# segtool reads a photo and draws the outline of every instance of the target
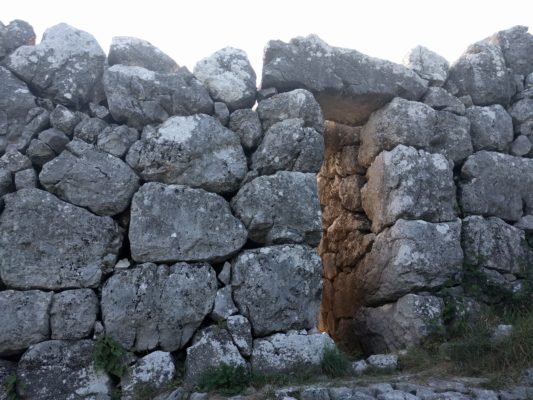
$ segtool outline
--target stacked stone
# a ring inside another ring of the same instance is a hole
[[[175,376],[175,357],[185,357],[185,379],[192,385],[208,369],[224,363],[259,371],[281,371],[319,364],[324,347],[334,345],[329,336],[316,331],[322,288],[320,258],[313,248],[320,242],[321,226],[316,177],[324,156],[323,115],[312,94],[303,89],[281,94],[266,90],[257,95],[255,74],[243,50],[226,48],[199,62],[192,73],[146,41],[125,37],[114,38],[108,57],[91,35],[63,23],[46,30],[41,43],[35,46],[33,30],[28,24],[17,21],[0,26],[0,116],[0,359],[0,399],[4,394],[3,381],[15,370],[18,395],[23,399],[108,398],[117,383],[93,365],[94,339],[105,334],[130,352],[128,373],[120,381],[123,399],[133,398],[137,386],[165,387]]]

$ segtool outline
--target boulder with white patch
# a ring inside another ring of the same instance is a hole
[[[50,326],[52,339],[62,339],[69,340],[86,338],[92,333],[93,329],[99,309],[99,303],[98,298],[93,290],[89,289],[76,289],[74,290],[68,290],[54,294],[53,301],[50,310]]]
[[[403,61],[404,65],[416,72],[420,77],[428,81],[431,86],[442,86],[446,80],[448,75],[449,65],[448,61],[443,57],[423,46],[418,46],[414,48],[405,56]]]
[[[475,106],[467,108],[466,115],[470,119],[471,127],[471,134],[474,151],[479,151],[484,150],[504,152],[508,150],[513,139],[513,124],[511,116],[507,112],[500,104],[483,107]]]

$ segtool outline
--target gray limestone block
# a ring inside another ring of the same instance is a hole
[[[16,373],[17,363],[12,361],[4,360],[0,359],[0,400],[10,400],[8,397],[7,386],[9,381],[12,380]]]
[[[109,108],[114,120],[118,122],[124,122],[133,127],[139,129],[148,124],[163,122],[172,116],[180,115],[184,116],[202,113],[211,114],[213,110],[213,102],[204,86],[184,67],[179,68],[175,73],[164,73],[151,71],[141,67],[121,65],[117,64],[106,69],[103,82]]]
[[[63,131],[54,128],[50,128],[39,133],[38,138],[40,141],[44,143],[52,149],[56,154],[60,154],[64,150],[66,146],[70,141],[70,139]]]
[[[26,349],[31,345],[48,339],[50,335],[49,315],[49,311],[52,300],[53,293],[35,290],[23,291],[4,290],[0,292],[0,308],[2,312],[0,315],[0,356],[4,356],[22,353]]]
[[[91,101],[99,102],[102,98],[101,83],[106,55],[92,35],[63,23],[61,23],[46,30],[40,43],[35,46],[21,46],[6,59],[6,67],[26,82],[31,82],[33,90],[42,97],[49,98],[58,103],[80,109]]]
[[[488,41],[500,47],[507,65],[512,69],[514,73],[526,76],[532,72],[533,72],[533,36],[528,33],[528,27],[518,25],[506,30],[500,31],[488,38]]]
[[[201,60],[195,65],[193,73],[198,80],[203,83],[208,90],[212,98],[216,101],[224,102],[231,111],[243,108],[249,108],[253,106],[255,102],[256,92],[256,75],[245,52],[237,48],[226,47]]]
[[[428,105],[436,110],[441,110],[451,112],[458,115],[465,115],[465,105],[456,97],[452,95],[444,89],[439,87],[429,87],[423,98],[423,103]]]
[[[525,156],[529,153],[530,153],[533,147],[532,143],[528,137],[524,135],[519,135],[513,142],[511,146],[510,152],[512,155],[519,156]]]
[[[102,290],[102,315],[107,334],[124,347],[128,349],[134,348],[138,351],[152,350],[159,346],[163,351],[175,351],[184,347],[207,315],[212,310],[217,290],[216,274],[208,264],[195,264],[179,263],[171,266],[151,264],[147,263],[128,270],[117,272],[107,280]]]
[[[22,46],[27,46],[35,45],[36,36],[32,26],[28,22],[21,20],[17,19],[12,21],[5,27],[4,44],[6,52],[10,53]]]
[[[258,177],[243,186],[232,200],[231,205],[236,216],[241,219],[248,230],[250,239],[256,242],[266,244],[291,243],[303,243],[316,246],[320,240],[322,231],[320,207],[318,199],[316,177],[313,173],[279,171],[275,175]]]
[[[367,56],[354,50],[332,47],[315,35],[292,39],[288,44],[281,41],[270,41],[265,48],[262,79],[262,87],[273,87],[282,92],[304,87],[315,95],[322,108],[326,119],[352,125],[357,125],[365,121],[371,113],[399,95],[412,100],[420,99],[427,88],[427,82],[418,76],[414,71],[394,63]]]
[[[30,159],[25,155],[18,151],[13,149],[8,149],[0,158],[0,168],[5,169],[11,172],[11,173],[15,173],[26,169],[33,168]]]
[[[38,167],[41,167],[48,162],[55,158],[57,154],[50,147],[50,146],[38,139],[32,139],[26,151],[26,155],[30,160],[32,164]]]
[[[232,291],[231,286],[227,286],[218,290],[216,296],[214,306],[212,311],[209,315],[210,318],[218,322],[227,320],[231,315],[236,314],[238,310],[235,305],[232,298]]]
[[[118,158],[124,158],[129,148],[140,138],[139,132],[134,128],[129,127],[125,125],[111,125],[100,132],[97,138],[96,146],[100,149]]]
[[[171,73],[176,72],[179,68],[176,62],[169,56],[153,45],[149,42],[135,37],[121,36],[112,37],[108,58],[109,67],[117,64],[142,67],[149,70],[158,72]]]
[[[456,191],[453,178],[453,165],[442,154],[434,154],[401,145],[390,151],[384,151],[377,156],[367,171],[367,182],[361,190],[362,206],[372,223],[372,230],[376,233],[389,226],[399,219],[421,219],[433,222],[451,221],[455,219],[457,214]]]
[[[0,198],[6,194],[7,194],[14,191],[15,190],[12,173],[8,169],[4,168],[0,168]]]
[[[235,132],[239,135],[241,143],[244,149],[249,150],[255,149],[261,141],[263,136],[262,127],[258,114],[255,110],[249,109],[240,109],[231,113],[229,121],[229,129]]]
[[[66,149],[57,157],[44,165],[39,177],[40,183],[50,192],[56,195],[63,200],[75,205],[87,208],[98,215],[105,216],[115,215],[125,210],[129,205],[132,197],[139,187],[139,179],[130,166],[120,159],[80,140],[74,140],[67,145]]]
[[[74,129],[73,137],[84,141],[91,144],[95,144],[100,133],[110,125],[102,119],[92,117],[94,118],[84,118],[78,123]]]
[[[50,318],[51,338],[69,340],[86,338],[92,333],[93,329],[99,309],[99,302],[97,297],[93,290],[89,289],[76,289],[74,290],[68,290],[54,294],[50,312]]]
[[[133,196],[129,237],[132,257],[136,262],[210,261],[221,262],[235,254],[247,241],[247,233],[243,224],[232,215],[229,205],[221,196],[198,189],[194,189],[184,186],[155,183],[147,183]]]
[[[230,114],[230,112],[226,104],[222,102],[215,102],[214,105],[214,111],[213,116],[218,119],[220,123],[224,126],[228,125]]]
[[[54,400],[61,399],[83,400],[88,399],[111,399],[112,383],[108,375],[103,372],[96,370],[94,362],[94,342],[90,340],[68,341],[52,340],[39,343],[31,347],[21,358],[17,370],[17,387],[19,395],[24,399]]]
[[[60,104],[55,107],[55,108],[50,114],[50,123],[52,127],[57,129],[63,132],[70,137],[72,137],[75,128],[81,121],[80,115],[70,110],[66,107]]]
[[[179,184],[199,188],[218,193],[231,193],[238,189],[240,183],[247,172],[247,162],[237,134],[222,126],[215,118],[205,115],[196,115],[192,116],[170,118],[156,129],[145,129],[140,140],[134,143],[126,157],[126,161],[146,181],[158,181],[170,184]]]
[[[247,250],[239,254],[232,264],[232,278],[233,298],[241,314],[250,320],[254,335],[263,336],[271,333],[293,329],[310,329],[316,326],[319,311],[322,288],[321,272],[322,268],[321,260],[315,250],[309,247],[300,245],[280,245],[252,250]]]
[[[228,317],[226,321],[227,329],[231,336],[234,343],[244,357],[248,357],[251,355],[253,346],[252,329],[250,322],[247,318],[241,315],[233,315]]]
[[[99,286],[103,271],[115,264],[116,257],[122,244],[122,232],[118,225],[109,217],[98,217],[86,210],[69,204],[44,191],[37,189],[25,189],[4,196],[5,208],[0,217],[0,277],[6,286],[23,289],[37,288],[54,289]]]
[[[37,187],[38,180],[36,171],[32,168],[26,169],[15,173],[14,176],[15,189],[17,190],[33,188]]]
[[[422,78],[428,81],[430,85],[439,87],[443,85],[446,80],[448,75],[449,65],[448,61],[443,57],[423,46],[418,46],[414,48],[404,57],[403,64],[417,73]]]
[[[503,152],[508,150],[513,138],[513,125],[511,117],[501,105],[495,105],[484,107],[474,106],[467,109],[466,114],[471,124],[471,134],[474,151],[486,150]]]

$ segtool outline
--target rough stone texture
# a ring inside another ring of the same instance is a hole
[[[176,73],[163,73],[151,71],[141,67],[119,65],[117,64],[107,69],[104,75],[104,87],[110,111],[114,119],[119,122],[125,122],[132,127],[139,128],[151,123],[160,123],[175,115],[191,115],[199,113],[211,114],[213,110],[213,102],[204,86],[184,67],[179,68]]]
[[[456,97],[452,95],[447,91],[440,87],[430,87],[427,91],[423,98],[423,103],[428,105],[436,110],[441,110],[451,112],[458,115],[465,115],[465,105]]]
[[[306,246],[296,245],[281,245],[252,250],[247,250],[239,254],[232,264],[232,276],[233,298],[241,314],[248,318],[252,325],[253,331],[256,336],[263,336],[274,332],[285,331],[292,329],[310,329],[316,326],[322,289],[321,274],[322,265],[320,258],[313,249]]]
[[[527,215],[523,217],[513,226],[525,231],[527,233],[533,233],[533,215]]]
[[[0,198],[6,194],[11,192],[14,191],[14,183],[12,177],[12,173],[8,170],[6,168],[0,167]]]
[[[498,151],[502,152],[508,150],[510,144],[513,140],[513,125],[511,117],[501,105],[493,105],[485,107],[474,106],[467,109],[466,114],[471,124],[471,135],[473,147],[476,152],[481,150]]]
[[[214,117],[219,120],[220,123],[225,126],[228,124],[230,115],[230,111],[225,103],[219,102],[215,102],[214,105]]]
[[[500,47],[508,67],[512,69],[515,74],[523,75],[527,75],[533,72],[533,36],[528,33],[528,28],[525,26],[515,26],[511,28],[497,33],[488,39],[490,42]]]
[[[531,150],[533,146],[532,143],[528,137],[523,135],[519,135],[512,143],[510,152],[512,155],[519,156],[524,156],[528,154]]]
[[[158,346],[165,351],[175,351],[185,346],[205,317],[212,309],[217,289],[216,275],[213,269],[207,264],[192,265],[184,263],[179,263],[171,266],[150,264],[140,265],[133,269],[117,272],[107,280],[102,290],[102,315],[107,334],[127,349],[134,348],[138,351],[151,350]]]
[[[147,390],[156,391],[169,385],[173,380],[175,376],[175,366],[170,353],[161,351],[156,351],[146,355],[136,362],[121,379],[121,400],[134,400],[141,396],[142,390]]]
[[[289,333],[287,334],[275,334],[269,337],[254,340],[253,350],[251,358],[251,363],[252,371],[261,373],[294,371],[307,368],[319,367],[324,350],[335,346],[333,341],[326,333],[312,334]]]
[[[238,251],[247,241],[247,233],[242,223],[232,215],[229,205],[222,197],[213,193],[209,193],[201,189],[192,189],[185,186],[173,185],[166,185],[159,183],[148,183],[143,185],[133,197],[129,235],[132,258],[138,262],[152,261],[157,262],[188,261],[223,261]]]
[[[0,359],[0,400],[10,400],[8,397],[7,390],[6,386],[8,379],[12,379],[11,377],[16,373],[16,369],[17,363],[15,362]]]
[[[4,212],[0,216],[0,277],[5,284],[11,287],[24,289],[35,288],[55,289],[79,287],[95,287],[99,285],[104,270],[113,266],[122,243],[122,236],[119,226],[109,217],[99,217],[83,209],[64,202],[44,191],[37,189],[24,189],[15,193],[4,196],[5,204]]]
[[[367,304],[378,304],[389,301],[394,301],[400,297],[407,294],[436,288],[451,280],[455,280],[460,272],[463,261],[463,253],[460,242],[461,230],[461,225],[460,221],[436,224],[418,220],[414,221],[399,220],[390,228],[377,235],[371,251],[365,258],[357,271],[357,277],[364,300]]]
[[[174,117],[167,120],[156,130],[145,130],[142,135],[141,140],[135,143],[129,150],[126,160],[141,176],[146,181],[159,181],[171,184],[179,184],[202,188],[206,190],[221,193],[229,193],[237,190],[247,171],[246,159],[237,134],[223,127],[215,118],[205,115],[197,115],[185,117]]]
[[[196,334],[193,340],[193,344],[187,348],[187,355],[185,363],[185,371],[184,380],[190,384],[196,383],[207,370],[219,367],[223,363],[229,365],[246,368],[247,364],[244,358],[240,354],[238,349],[233,342],[231,336],[227,331],[216,326],[212,326],[202,330]]]
[[[34,290],[26,291],[20,291],[6,290],[0,292],[0,308],[2,312],[0,315],[0,356],[5,356],[20,353],[31,345],[48,339],[50,334],[49,331],[49,310],[52,299],[52,293]]]
[[[139,179],[132,169],[120,159],[98,149],[94,146],[79,140],[74,140],[67,145],[66,150],[53,160],[45,164],[39,176],[40,183],[50,192],[56,195],[63,200],[78,206],[85,207],[98,215],[109,216],[117,214],[125,210],[129,205],[132,197],[139,187]]]
[[[110,126],[101,131],[97,138],[97,147],[102,150],[110,154],[120,158],[123,158],[133,143],[139,139],[139,133],[136,129],[128,127],[124,125],[120,125],[118,126]]]
[[[13,149],[9,149],[0,159],[0,168],[5,169],[11,172],[11,173],[15,173],[32,167],[30,159],[26,156],[18,151]]]
[[[468,214],[474,214],[486,216],[495,216],[508,221],[517,221],[524,215],[533,214],[533,193],[530,189],[533,185],[533,160],[493,152],[481,151],[469,157],[463,166],[461,172],[461,180],[459,184],[459,202],[464,212]]]
[[[122,36],[112,37],[108,58],[108,62],[109,66],[120,64],[128,66],[135,66],[142,67],[149,70],[158,72],[171,73],[176,72],[179,68],[176,62],[169,56],[147,41],[133,37]]]
[[[226,47],[199,61],[195,66],[193,72],[196,78],[206,86],[212,98],[216,101],[224,102],[231,111],[243,108],[249,108],[253,106],[255,102],[256,88],[256,75],[245,52],[237,48]]]
[[[12,52],[21,46],[28,45],[34,45],[36,37],[35,33],[31,25],[25,21],[16,19],[10,22],[7,26],[1,25],[0,32],[0,58]],[[6,53],[2,54],[2,50]]]
[[[68,340],[85,338],[91,334],[99,311],[97,295],[90,289],[80,289],[78,290],[68,290],[54,294],[52,305],[50,311],[50,317],[51,339],[63,339]]]
[[[55,109],[50,113],[50,122],[53,127],[64,132],[66,135],[72,136],[74,129],[77,124],[81,122],[81,117],[76,113],[70,110],[62,105],[57,105]]]
[[[15,173],[14,176],[15,189],[18,190],[29,188],[35,188],[37,185],[37,175],[34,169],[30,168],[31,169],[26,169]]]
[[[86,142],[92,144],[96,144],[97,140],[99,136],[105,129],[109,127],[108,123],[104,121],[99,118],[87,118],[84,116],[80,123],[75,126],[73,136]]]
[[[244,149],[249,150],[255,149],[261,141],[263,136],[261,122],[256,111],[249,109],[240,109],[231,113],[229,121],[229,129],[235,132],[239,135],[241,143]]]
[[[515,127],[515,131],[525,134],[530,135],[533,133],[533,129],[531,126],[533,119],[533,93],[532,95],[518,100],[510,106],[508,111],[512,118]]]
[[[40,43],[35,46],[21,46],[6,59],[6,67],[27,83],[31,85],[32,89],[42,97],[49,98],[55,102],[76,108],[80,108],[92,101],[98,103],[102,97],[101,82],[106,56],[96,40],[92,35],[63,23],[61,23],[46,30]]]
[[[248,319],[241,315],[235,315],[228,317],[226,323],[228,332],[229,332],[235,345],[236,345],[240,352],[244,357],[249,357],[252,352],[253,341],[251,329],[251,325]]]
[[[466,95],[470,95],[474,104],[481,106],[495,104],[508,105],[511,97],[514,93],[512,75],[506,65],[503,53],[498,46],[482,41],[471,45],[456,62],[451,65],[448,79],[445,85],[446,89],[458,97]]]
[[[259,102],[257,109],[258,114],[265,132],[273,125],[286,119],[297,118],[304,120],[304,126],[313,128],[320,133],[324,133],[324,120],[320,105],[315,98],[309,91],[302,89],[296,89],[288,92],[277,94],[265,100]]]
[[[317,173],[321,166],[324,153],[324,137],[314,129],[305,127],[305,120],[298,118],[281,121],[271,126],[266,132],[264,138],[252,157],[251,169],[255,170],[262,175],[269,175],[281,170],[289,171],[312,172]]]
[[[38,136],[38,140],[39,140],[51,148],[56,154],[60,154],[65,148],[68,143],[69,143],[70,139],[65,133],[60,130],[53,128],[51,128],[44,131],[40,132]]]
[[[422,103],[410,101],[400,98],[395,98],[391,103],[374,113],[361,131],[361,143],[358,160],[361,165],[368,167],[376,156],[383,150],[390,150],[401,144],[423,149],[430,152],[441,153],[456,163],[460,162],[472,153],[472,145],[469,133],[470,127],[469,120],[465,117],[460,116],[444,111],[437,111]]]
[[[26,151],[26,155],[30,158],[32,164],[38,167],[42,167],[46,163],[50,161],[58,155],[46,144],[38,139],[32,139]]]
[[[405,66],[413,70],[422,78],[428,81],[431,86],[442,86],[446,80],[448,75],[449,65],[448,61],[443,57],[423,46],[417,46],[410,51],[404,58],[403,62]]]
[[[216,296],[213,311],[209,314],[210,318],[218,322],[226,320],[232,315],[237,313],[238,311],[232,299],[232,291],[230,286],[226,286],[218,290]]]
[[[414,72],[400,65],[370,57],[353,50],[332,47],[316,36],[293,38],[288,44],[280,41],[270,41],[265,48],[262,82],[262,88],[274,87],[281,91],[303,88],[312,92],[320,103],[326,119],[353,125],[363,123],[373,111],[379,108],[396,96],[400,96],[413,100],[420,99],[427,87],[427,83]]]
[[[232,200],[231,205],[237,217],[241,219],[248,230],[249,238],[256,242],[265,244],[288,243],[305,243],[313,246],[319,243],[321,235],[320,207],[317,194],[316,177],[313,173],[290,172],[282,171],[270,176],[262,176],[255,179],[243,186]]]
[[[93,342],[89,340],[71,341],[53,340],[39,343],[33,346],[23,355],[18,365],[17,374],[17,386],[20,396],[24,399],[55,400],[60,399],[78,400],[97,399],[109,399],[112,391],[110,378],[104,373],[96,371],[93,359]]]
[[[367,172],[367,183],[361,190],[362,206],[372,223],[372,230],[377,233],[385,227],[389,226],[399,219],[422,219],[433,222],[451,221],[455,219],[457,207],[453,177],[453,165],[443,155],[428,153],[424,151],[401,145],[390,151],[383,151],[373,162]]]
[[[382,352],[396,351],[406,348],[419,345],[435,328],[442,324],[441,315],[445,305],[441,298],[425,295],[407,294],[394,303],[387,304],[375,308],[365,307],[360,310],[355,320],[355,329],[353,333],[359,340],[366,354],[376,354]]]

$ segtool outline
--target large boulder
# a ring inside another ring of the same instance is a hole
[[[150,264],[143,264],[132,269],[118,272],[107,280],[102,290],[102,316],[107,334],[124,347],[128,349],[134,348],[138,351],[151,350],[159,346],[163,351],[175,351],[182,348],[193,335],[213,306],[217,289],[216,272],[207,264],[192,265],[184,263],[179,263],[171,266]]]
[[[430,85],[439,87],[443,85],[446,80],[448,75],[449,65],[448,61],[443,57],[423,46],[418,46],[414,48],[405,56],[403,61],[404,65],[416,72],[420,77],[428,81]]]
[[[111,399],[112,383],[110,377],[103,372],[97,371],[94,364],[94,342],[90,340],[70,341],[53,340],[39,343],[33,346],[22,356],[18,365],[17,374],[17,391],[21,398],[27,400],[31,399],[46,400],[68,399],[75,400],[100,399]]]
[[[143,185],[133,198],[131,210],[131,221],[129,231],[129,238],[132,258],[137,262],[210,261],[223,261],[238,251],[247,241],[247,233],[242,223],[232,215],[229,205],[221,196],[198,189],[193,189],[185,186],[148,183]]]
[[[242,220],[248,230],[250,239],[256,242],[264,244],[291,243],[305,243],[313,246],[319,243],[322,230],[320,215],[320,207],[317,193],[316,176],[312,173],[306,173],[281,171],[272,176],[261,176],[244,185],[232,200],[231,204],[236,216]]]
[[[87,208],[98,215],[107,216],[115,215],[125,210],[129,205],[132,197],[139,187],[139,179],[133,170],[120,159],[98,149],[94,146],[79,140],[74,140],[67,145],[65,151],[51,161],[45,164],[39,176],[40,183],[50,192],[56,195],[63,200],[75,205]]]
[[[4,196],[5,208],[0,217],[0,277],[4,284],[10,287],[25,289],[35,288],[56,289],[82,287],[97,287],[100,283],[102,274],[114,264],[122,243],[122,233],[118,225],[109,217],[98,217],[86,210],[62,201],[47,192],[37,189],[25,189]]]
[[[513,132],[513,122],[511,117],[501,105],[498,104],[484,107],[476,106],[471,107],[466,110],[466,115],[470,121],[472,142],[474,151],[479,151],[483,150],[504,152],[508,150],[514,137]]]
[[[268,337],[254,340],[253,349],[251,360],[252,371],[256,373],[276,373],[291,372],[315,368],[319,368],[325,350],[330,349],[335,347],[333,340],[325,333],[308,334],[304,333],[290,333],[284,334],[278,333]]]
[[[213,117],[206,115],[173,117],[164,122],[157,130],[147,129],[143,132],[141,140],[133,144],[126,157],[126,161],[147,181],[159,181],[170,184],[180,184],[203,189],[219,193],[229,193],[238,189],[240,183],[247,172],[247,162],[237,134],[224,127]]]
[[[49,98],[54,102],[80,109],[92,101],[97,103],[103,98],[102,93],[101,83],[106,55],[94,37],[88,33],[77,29],[66,24],[62,23],[45,30],[41,43],[35,46],[24,46],[20,47],[5,59],[6,67],[31,86],[39,96]]]
[[[356,276],[361,297],[367,305],[374,305],[394,301],[408,293],[419,292],[437,288],[448,282],[456,281],[461,271],[463,260],[463,252],[461,248],[461,225],[460,220],[446,223],[431,223],[419,220],[409,221],[400,219],[390,228],[377,235],[372,248],[357,269]]]
[[[240,109],[231,113],[229,120],[229,129],[235,132],[239,135],[241,143],[244,149],[249,150],[255,149],[262,140],[263,134],[261,123],[257,111],[250,109]]]
[[[25,21],[16,19],[12,21],[5,27],[0,21],[0,59],[16,50],[18,47],[26,45],[34,45],[35,43],[36,36],[32,26]]]
[[[269,41],[264,52],[262,88],[274,87],[281,91],[287,91],[299,88],[307,89],[315,95],[322,108],[326,119],[357,126],[365,121],[371,113],[395,97],[400,96],[413,100],[419,99],[424,93],[428,84],[413,71],[398,64],[370,57],[353,50],[332,47],[316,36],[294,38],[288,43],[277,41]]]
[[[204,86],[184,67],[179,68],[177,72],[173,73],[154,72],[142,67],[121,65],[117,64],[106,69],[104,76],[104,88],[109,106],[109,110],[114,119],[119,122],[125,122],[129,125],[139,129],[148,124],[160,123],[172,116],[179,115],[191,115],[199,113],[211,114],[213,110],[213,102]]]
[[[407,219],[422,219],[433,222],[452,221],[456,216],[457,206],[455,194],[456,190],[453,179],[453,164],[440,154],[434,154],[401,145],[390,151],[383,151],[374,161],[367,172],[367,182],[361,190],[362,206],[372,223],[372,230],[377,233],[387,226],[391,225],[400,218]]]
[[[353,335],[358,338],[363,349],[366,354],[376,354],[385,353],[419,345],[430,334],[435,333],[434,329],[442,328],[442,313],[444,309],[444,302],[438,297],[426,295],[407,294],[394,303],[386,304],[377,308],[364,307],[359,311],[353,325],[354,329]]]
[[[225,103],[231,111],[244,108],[250,108],[255,104],[256,88],[256,75],[245,52],[237,48],[226,47],[201,60],[195,65],[193,73],[197,79],[205,85],[214,100]]]
[[[469,157],[461,169],[461,179],[459,183],[459,202],[465,214],[474,214],[486,216],[495,216],[508,221],[516,222],[524,215],[533,214],[533,172],[533,160],[494,152],[480,151]]]
[[[34,290],[26,291],[20,291],[6,290],[0,292],[0,307],[3,311],[0,315],[0,356],[12,355],[20,353],[26,349],[31,345],[48,339],[50,335],[49,312],[53,293]]]
[[[285,331],[292,329],[310,329],[316,326],[321,297],[322,281],[322,265],[321,260],[315,250],[306,246],[296,245],[281,245],[251,250],[246,250],[237,256],[232,265],[232,276],[233,298],[241,314],[248,318],[251,322],[253,331],[256,336],[263,336],[274,332]]]
[[[389,104],[372,114],[370,118],[361,131],[361,145],[359,149],[358,161],[362,165],[368,167],[376,156],[383,150],[390,150],[401,144],[418,148],[431,152],[443,154],[456,163],[460,162],[472,153],[472,145],[469,133],[470,127],[469,120],[465,117],[453,114],[446,111],[437,111],[425,104],[406,100],[401,98],[395,98]]]
[[[129,66],[138,66],[153,71],[167,73],[172,73],[177,71],[179,67],[173,59],[147,41],[135,37],[119,36],[112,38],[108,58],[108,64],[111,66],[118,64]]]
[[[139,133],[136,129],[123,125],[105,127],[104,130],[100,132],[97,138],[97,147],[102,150],[116,157],[123,158],[129,149],[139,138]]]
[[[528,27],[519,25],[503,31],[499,31],[488,39],[488,41],[500,47],[508,67],[512,69],[515,74],[527,76],[529,74],[533,71],[533,36],[528,33]]]
[[[87,337],[92,333],[93,329],[99,309],[99,303],[98,298],[93,290],[89,289],[77,289],[73,290],[68,290],[54,294],[53,301],[50,310],[50,327],[52,339],[62,339],[66,340],[81,339]]]
[[[470,96],[474,104],[482,106],[498,103],[504,106],[508,105],[511,98],[514,93],[514,86],[511,73],[506,64],[504,56],[501,50],[498,46],[482,41],[469,46],[465,52],[450,68],[449,75],[445,88],[458,97],[468,95]]]

